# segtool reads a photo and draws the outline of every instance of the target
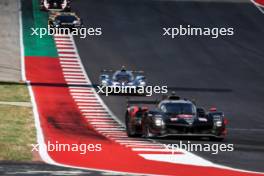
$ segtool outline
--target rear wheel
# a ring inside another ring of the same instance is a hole
[[[131,117],[130,119],[129,115],[126,115],[126,130],[128,137],[135,137],[136,135],[134,128],[133,130],[133,125],[131,121]]]
[[[41,5],[40,7],[40,11],[46,11],[46,7],[45,9],[44,5]]]

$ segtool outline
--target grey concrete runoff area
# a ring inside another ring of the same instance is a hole
[[[20,57],[20,48],[19,15],[19,0],[0,0],[0,55],[0,81],[17,81],[21,80]]]

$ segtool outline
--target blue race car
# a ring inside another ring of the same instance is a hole
[[[144,75],[142,74],[145,72],[141,71],[137,71],[125,70],[127,69],[123,66],[120,70],[115,71],[111,70],[103,70],[100,76],[100,86],[103,87],[111,87],[121,89],[125,91],[120,91],[120,94],[142,94],[144,93],[139,93],[138,91],[140,88],[143,92],[146,86],[146,79]],[[130,93],[129,91],[130,89]]]

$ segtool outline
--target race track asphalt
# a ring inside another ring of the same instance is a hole
[[[123,65],[130,69],[137,70],[144,70],[150,85],[167,85],[171,90],[175,90],[180,96],[196,100],[199,105],[206,107],[215,106],[219,109],[224,111],[226,116],[229,120],[228,136],[224,143],[229,144],[234,144],[235,152],[221,152],[215,156],[207,152],[197,152],[197,154],[213,162],[237,168],[264,172],[264,119],[263,115],[264,111],[264,51],[263,47],[264,35],[264,15],[251,3],[190,2],[135,0],[75,0],[72,4],[73,9],[81,16],[86,27],[102,27],[103,36],[92,36],[82,39],[75,37],[78,50],[87,73],[93,83],[97,84],[101,69],[118,69]],[[174,39],[162,36],[164,27],[177,27],[188,24],[198,27],[233,27],[236,35],[215,39],[208,37],[178,37]],[[119,119],[124,123],[124,115],[126,107],[126,96],[102,96],[103,100]],[[164,143],[173,144],[178,142],[180,138],[167,138],[159,140]],[[192,143],[207,143],[208,141],[195,139]],[[162,95],[153,95],[150,99],[155,99]]]
[[[94,176],[98,176],[109,175],[114,174],[111,172],[96,171],[90,170],[86,170],[71,168],[56,166],[39,162],[25,162],[5,161],[1,161],[0,164],[0,175],[2,175],[7,176],[5,175],[14,176],[56,176],[61,175],[82,176],[90,176],[90,175]],[[125,174],[114,173],[115,176],[116,175],[123,175]]]

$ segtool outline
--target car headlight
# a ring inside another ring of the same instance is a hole
[[[76,20],[73,22],[73,24],[78,25],[80,25],[80,22]]]
[[[223,116],[224,115],[215,114],[217,115],[213,115],[214,124],[216,127],[220,127],[223,126],[222,120]]]
[[[101,82],[103,86],[107,86],[108,84],[109,83],[105,80],[102,80]]]
[[[59,27],[60,23],[60,21],[54,21],[53,25],[56,27]]]
[[[113,84],[112,82],[113,86],[120,86],[120,83],[118,82],[113,82]]]
[[[163,119],[161,118],[155,118],[154,121],[155,125],[160,127],[161,126],[165,125],[164,124]]]
[[[145,86],[146,84],[146,82],[144,81],[142,81],[138,84],[141,86]]]
[[[217,127],[221,127],[222,125],[222,121],[215,121],[215,126]]]

